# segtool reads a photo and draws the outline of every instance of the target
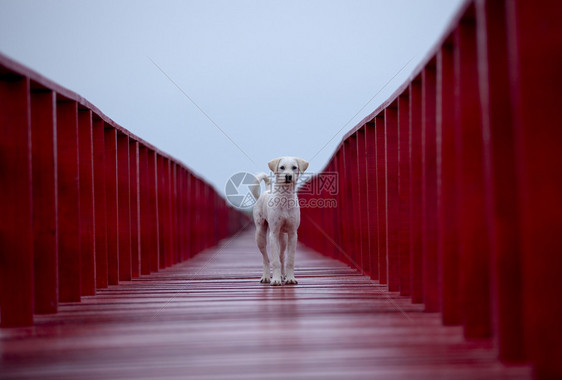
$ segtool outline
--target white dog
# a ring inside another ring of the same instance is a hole
[[[258,185],[251,188],[257,201],[253,209],[254,220],[256,227],[256,243],[263,256],[263,275],[260,282],[269,283],[274,286],[282,285],[283,280],[288,284],[297,284],[294,274],[294,264],[297,241],[297,232],[300,222],[300,209],[295,189],[299,175],[305,172],[309,163],[299,158],[291,157],[280,157],[269,162],[268,166],[275,175],[275,182],[272,189],[268,175],[264,173],[257,174]],[[270,189],[258,196],[259,183],[263,180]],[[269,260],[267,249],[267,240],[270,244],[272,271],[272,278],[270,278]],[[285,251],[288,247],[288,259],[285,267]]]

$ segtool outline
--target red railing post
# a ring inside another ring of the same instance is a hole
[[[33,234],[34,244],[33,248],[34,266],[34,291],[35,295],[34,312],[38,314],[56,313],[58,304],[58,237],[57,214],[58,208],[57,199],[56,150],[56,96],[54,91],[42,89],[31,90],[31,110],[32,146],[33,158],[32,162],[33,176]]]
[[[356,241],[357,241],[356,233],[356,229],[354,225],[354,217],[356,205],[355,193],[353,190],[353,184],[355,180],[355,174],[353,169],[356,168],[356,160],[352,150],[356,148],[352,144],[353,137],[350,137],[343,142],[342,151],[342,159],[343,169],[341,173],[343,181],[342,195],[346,206],[342,209],[344,217],[342,222],[344,241],[344,249],[352,267],[360,269],[362,265],[358,261]]]
[[[378,208],[376,193],[378,180],[377,167],[376,130],[374,120],[366,124],[365,131],[366,161],[367,191],[368,195],[367,198],[368,216],[370,257],[371,279],[378,280],[380,276],[379,265],[379,247]],[[343,205],[338,204],[338,207],[343,207]]]
[[[541,2],[540,6],[531,1],[506,1],[507,11],[507,56],[511,58],[509,67],[512,108],[515,112],[514,121],[519,196],[523,281],[523,315],[525,351],[534,364],[536,379],[547,379],[562,378],[562,330],[559,325],[562,318],[561,283],[562,255],[560,251],[560,243],[562,220],[562,168],[560,157],[560,142],[562,138],[562,131],[560,127],[561,81],[562,24],[559,19],[562,12],[562,2],[550,0]],[[512,284],[517,287],[516,280]]]
[[[517,203],[519,193],[516,170],[515,132],[513,126],[514,120],[509,82],[509,73],[505,5],[503,1],[476,1],[478,46],[480,88],[484,127],[484,145],[487,155],[486,168],[487,202],[490,208],[488,217],[492,228],[492,289],[496,291],[492,294],[494,329],[501,360],[509,362],[519,362],[526,359],[523,340],[522,267],[519,208]]]
[[[140,225],[140,182],[139,169],[140,165],[139,148],[139,143],[131,139],[129,149],[130,196],[130,214],[131,250],[132,278],[138,278],[141,273],[141,244],[140,240],[141,236]]]
[[[78,112],[79,160],[79,171],[80,177],[79,181],[80,195],[80,225],[81,279],[81,295],[95,295],[96,291],[95,242],[94,188],[93,179],[93,137],[92,110],[80,108]]]
[[[184,226],[184,216],[185,206],[183,190],[184,190],[184,168],[178,165],[177,164],[176,171],[176,201],[177,203],[175,212],[176,214],[176,231],[177,259],[179,263],[185,260],[184,255],[184,236],[183,232]]]
[[[108,274],[108,285],[117,285],[119,280],[119,253],[118,230],[118,205],[117,188],[118,184],[117,179],[117,131],[109,125],[105,124],[104,137],[105,147],[104,158],[105,164],[106,206],[107,240]]]
[[[93,137],[94,193],[95,235],[95,242],[96,288],[108,288],[108,242],[107,238],[108,234],[107,213],[106,182],[105,149],[105,142],[104,121],[94,115],[93,122]]]
[[[119,252],[119,281],[130,281],[132,277],[131,252],[130,195],[129,136],[118,133],[117,138],[117,153],[118,189],[118,230]]]
[[[387,208],[388,204],[386,195],[386,168],[385,123],[384,112],[380,112],[375,118],[375,141],[377,153],[376,159],[377,165],[377,188],[376,193],[378,209],[378,215],[379,265],[379,282],[382,284],[388,284],[388,261]]]
[[[410,254],[411,260],[410,265],[411,271],[411,294],[413,303],[423,303],[422,250],[422,145],[422,127],[421,123],[422,111],[421,75],[418,75],[410,84],[409,92],[410,94],[410,166],[410,231],[411,235],[410,242]]]
[[[364,272],[370,276],[372,276],[371,267],[369,239],[368,200],[367,175],[366,132],[366,126],[362,126],[357,132],[356,144],[357,148],[357,194],[355,195],[359,201],[358,225],[360,236],[361,256],[361,260]],[[328,213],[329,209],[325,208],[320,211]],[[331,217],[323,217],[322,220],[328,221]]]
[[[435,62],[433,58],[425,67],[422,72],[422,210],[423,228],[422,243],[424,303],[427,312],[436,312],[440,311],[441,280],[439,274],[439,267],[437,247],[437,182],[436,117],[436,91]]]
[[[459,241],[460,263],[460,294],[462,318],[466,337],[487,337],[491,336],[490,303],[490,258],[489,235],[486,212],[483,144],[481,107],[478,83],[478,73],[474,9],[470,7],[455,31],[455,68],[457,91],[456,97],[458,117],[456,134],[457,170],[459,177]]]
[[[395,101],[384,109],[384,120],[385,170],[386,215],[387,267],[388,287],[390,291],[400,291],[400,261],[398,241],[399,235],[399,219],[400,221],[399,208],[398,179],[398,147],[397,102]]]
[[[163,254],[161,250],[160,243],[161,238],[160,233],[159,189],[158,176],[159,171],[158,162],[158,154],[151,149],[147,149],[148,151],[147,155],[148,159],[147,165],[148,169],[148,211],[146,215],[149,231],[148,235],[150,262],[150,272],[156,272],[159,270],[160,256]]]
[[[81,293],[80,214],[79,174],[78,137],[78,110],[76,101],[59,98],[57,104],[57,166],[59,241],[59,302],[79,302]]]
[[[410,274],[410,198],[410,165],[411,161],[410,154],[410,142],[409,99],[408,89],[406,89],[403,94],[398,97],[398,161],[399,179],[398,183],[399,203],[399,244],[398,249],[400,261],[400,294],[408,297],[411,293]]]
[[[34,302],[33,289],[33,239],[32,204],[32,162],[30,108],[30,83],[28,78],[17,76],[10,78],[0,78],[0,151],[3,157],[0,167],[0,178],[5,179],[10,183],[0,186],[0,229],[2,233],[0,237],[0,304],[0,322],[2,327],[27,326],[33,324],[33,306]]]
[[[143,145],[139,145],[139,206],[140,234],[140,256],[141,266],[140,264],[141,275],[147,275],[151,273],[150,263],[151,251],[153,248],[153,244],[152,240],[153,236],[153,221],[151,213],[150,185],[149,184],[149,161],[148,148]]]
[[[338,245],[339,243],[339,229],[337,217],[340,206],[339,194],[341,190],[339,186],[337,174],[332,177],[334,188],[327,187],[323,187],[324,194],[329,198],[334,200],[335,204],[335,207],[330,209],[328,213],[330,218],[327,224],[327,231],[329,234],[331,241],[327,240],[326,239],[325,244],[329,249],[329,254],[335,258],[339,253]],[[337,169],[335,160],[332,160],[328,167],[330,175],[337,173]]]
[[[174,238],[173,211],[174,198],[173,200],[173,187],[174,187],[171,161],[166,158],[165,163],[165,170],[166,202],[166,208],[167,206],[166,214],[167,222],[166,229],[166,242],[167,246],[166,263],[166,267],[172,266],[174,262],[173,257],[175,254],[174,247],[175,249]]]
[[[337,258],[351,266],[353,265],[350,260],[350,256],[348,250],[348,241],[349,237],[347,234],[348,223],[347,225],[347,209],[349,205],[347,202],[348,193],[347,192],[347,184],[345,172],[345,157],[344,146],[342,145],[336,154],[337,160],[336,162],[337,166],[339,184],[338,205],[338,210],[337,219],[340,223],[337,227],[338,233],[338,242],[339,250],[338,248]]]
[[[158,191],[158,217],[159,239],[159,262],[158,264],[159,268],[166,268],[166,259],[168,254],[167,237],[167,221],[168,223],[167,214],[168,209],[167,204],[167,194],[168,194],[166,186],[166,170],[165,159],[162,155],[157,155],[157,176],[156,176]]]
[[[189,223],[191,227],[190,232],[190,257],[194,257],[198,252],[198,241],[199,237],[198,224],[198,215],[197,217],[199,199],[198,198],[198,180],[194,174],[190,173],[189,201],[190,219]]]
[[[183,233],[185,242],[184,250],[185,248],[185,258],[186,260],[192,257],[192,227],[193,229],[192,220],[192,192],[193,180],[191,172],[186,171],[184,175],[185,177],[185,187],[184,191],[185,203],[185,212],[184,229]]]
[[[440,183],[438,201],[438,241],[437,250],[441,262],[442,290],[442,320],[445,325],[461,325],[459,283],[459,261],[457,200],[458,176],[456,159],[455,136],[454,87],[453,56],[453,39],[447,39],[437,55],[436,77],[437,107],[436,129],[441,141],[437,148],[440,152],[438,164],[438,182]]]

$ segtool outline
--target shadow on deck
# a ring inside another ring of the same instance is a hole
[[[82,303],[62,304],[58,314],[36,317],[36,327],[0,329],[1,347],[0,378],[171,378],[225,379],[304,378],[308,379],[401,378],[407,379],[420,378],[531,378],[530,367],[509,367],[501,364],[490,340],[464,340],[461,327],[442,327],[439,313],[423,313],[423,305],[416,305],[343,264],[301,247],[297,251],[296,274],[300,285],[277,287],[260,284],[261,259],[253,240],[253,231],[245,231],[186,262],[154,274],[102,290],[94,297],[84,297]]]

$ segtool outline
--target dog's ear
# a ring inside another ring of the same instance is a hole
[[[277,167],[282,158],[277,158],[272,160],[267,164],[272,172],[276,173],[277,171]]]
[[[298,166],[300,172],[303,173],[305,172],[309,165],[309,162],[306,161],[302,159],[298,158],[296,158]]]

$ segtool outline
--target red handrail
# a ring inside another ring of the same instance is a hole
[[[410,78],[386,101],[345,136],[323,172],[313,177],[301,193],[302,204],[312,205],[314,198],[337,200],[337,208],[303,208],[300,238],[308,246],[355,266],[394,291],[410,296],[415,303],[424,303],[427,312],[441,312],[445,325],[462,325],[466,338],[492,338],[497,345],[500,358],[507,362],[532,362],[538,378],[562,378],[562,280],[562,161],[560,157],[562,134],[558,110],[562,101],[562,41],[562,2],[498,1],[477,0],[465,2],[439,42]],[[339,174],[339,191],[334,195],[323,190],[321,185],[334,171]]]
[[[95,294],[96,290],[154,272],[190,258],[240,229],[248,222],[247,216],[228,206],[211,186],[186,166],[118,125],[81,97],[0,54],[0,322],[3,327],[32,325],[34,313],[55,313],[59,302],[79,302],[82,296]]]

